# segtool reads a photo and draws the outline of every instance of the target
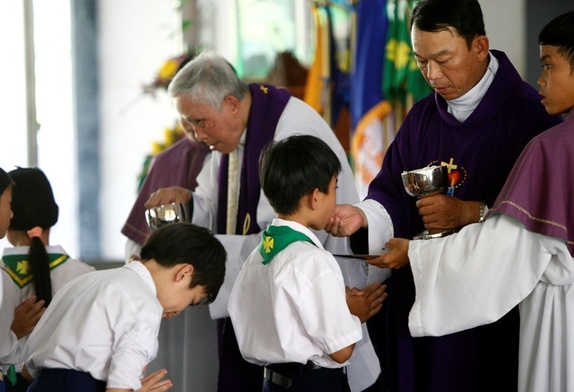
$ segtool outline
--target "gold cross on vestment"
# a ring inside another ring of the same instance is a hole
[[[454,158],[450,158],[450,160],[448,163],[443,161],[442,160],[441,165],[446,166],[447,168],[447,172],[450,173],[453,169],[457,169],[458,166],[454,164],[453,163]]]

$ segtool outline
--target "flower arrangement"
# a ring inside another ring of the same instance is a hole
[[[178,55],[167,60],[163,64],[156,74],[154,80],[150,83],[143,86],[144,93],[154,95],[158,89],[166,90],[169,84],[179,69],[192,58],[196,55],[194,53],[192,57],[188,52]]]
[[[164,140],[159,142],[154,140],[152,143],[152,148],[150,153],[145,156],[144,162],[142,166],[142,169],[138,175],[138,185],[137,189],[140,189],[147,174],[153,157],[158,154],[165,150],[183,138],[186,137],[182,127],[178,121],[171,127],[166,127],[164,130]]]

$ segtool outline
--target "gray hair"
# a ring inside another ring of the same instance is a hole
[[[212,52],[202,52],[177,72],[168,88],[169,95],[174,98],[180,95],[185,95],[195,102],[208,105],[220,111],[223,100],[226,96],[233,96],[238,99],[241,100],[248,91],[248,85],[239,79],[232,66],[222,57]]]

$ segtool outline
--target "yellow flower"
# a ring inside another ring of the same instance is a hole
[[[177,59],[168,59],[161,68],[158,73],[158,76],[160,80],[171,80],[175,74],[181,62],[176,60]]]
[[[164,149],[162,144],[155,141],[152,144],[152,155],[156,155],[162,151]]]

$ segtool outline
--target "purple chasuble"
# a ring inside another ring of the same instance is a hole
[[[407,194],[401,181],[401,172],[431,165],[447,164],[450,183],[456,197],[462,200],[483,201],[491,207],[521,151],[533,137],[560,122],[562,117],[548,115],[540,102],[540,97],[535,89],[522,80],[504,53],[492,49],[491,53],[499,60],[499,68],[490,87],[474,112],[462,124],[447,112],[447,102],[439,95],[434,93],[417,102],[408,113],[395,139],[385,155],[381,170],[370,185],[367,199],[376,200],[384,206],[392,218],[395,237],[411,238],[425,229],[415,204],[417,199]],[[375,342],[384,342],[383,368],[391,391],[498,391],[516,390],[518,358],[518,312],[514,311],[494,324],[441,337],[412,339],[408,327],[408,316],[415,298],[415,289],[410,265],[394,271],[387,281],[389,295],[382,310],[369,327]]]
[[[286,105],[292,96],[286,89],[279,89],[269,85],[250,84],[249,88],[252,96],[252,104],[250,110],[241,169],[239,198],[238,203],[236,234],[243,235],[257,233],[262,230],[257,223],[257,210],[261,189],[259,175],[259,157],[265,145],[273,140],[276,127]],[[229,154],[222,154],[218,178],[219,184],[217,222],[217,232],[225,235],[226,222]]]
[[[574,183],[568,179],[573,175],[568,172],[574,168],[574,109],[571,109],[565,122],[545,132],[532,140],[527,146],[519,158],[506,183],[489,214],[502,213],[513,217],[522,222],[529,231],[564,240],[567,244],[570,254],[574,256],[574,206],[571,201],[574,193]]]
[[[210,152],[209,148],[203,143],[193,141],[185,137],[154,157],[150,165],[149,170],[126,222],[121,231],[124,235],[142,246],[152,231],[147,224],[145,217],[145,210],[144,203],[148,200],[151,193],[162,187],[179,186],[192,190],[197,186],[196,178],[202,168],[205,158]]]

